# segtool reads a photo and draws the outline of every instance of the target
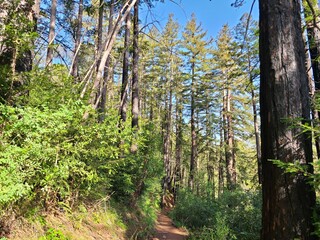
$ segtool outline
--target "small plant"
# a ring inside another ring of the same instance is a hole
[[[41,240],[68,240],[71,238],[66,237],[62,232],[61,230],[53,229],[55,228],[49,228],[46,232],[46,234],[38,239]]]

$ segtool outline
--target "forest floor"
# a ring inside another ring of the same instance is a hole
[[[169,240],[183,240],[187,239],[188,235],[187,231],[181,228],[177,228],[173,223],[171,219],[167,216],[168,212],[164,210],[158,215],[157,223],[155,229],[156,233],[152,240],[160,240],[164,239]]]

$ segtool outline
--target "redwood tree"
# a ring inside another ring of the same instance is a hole
[[[304,61],[304,48],[302,35],[300,11],[300,1],[260,0],[260,56],[261,80],[260,93],[261,115],[262,173],[263,214],[262,221],[263,226],[261,239],[317,239],[311,235],[313,231],[312,222],[312,209],[315,204],[315,193],[303,173],[287,173],[269,160],[275,159],[287,163],[295,163],[306,167],[308,171],[312,171],[310,164],[312,160],[311,138],[306,134],[302,134],[300,128],[291,126],[293,121],[308,122],[310,114],[307,77]]]

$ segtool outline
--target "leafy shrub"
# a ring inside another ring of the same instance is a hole
[[[195,195],[189,192],[180,192],[178,195],[178,202],[175,208],[172,212],[172,215],[175,221],[191,229],[193,233],[192,236],[195,239],[212,239],[216,240],[233,239],[237,239],[254,240],[259,239],[261,224],[261,196],[260,192],[253,192],[236,190],[232,192],[227,191],[217,199],[213,200],[209,198]]]
[[[214,218],[217,207],[215,202],[208,198],[201,197],[194,194],[188,191],[180,191],[177,198],[177,203],[171,214],[174,220],[180,225],[182,225],[188,228],[201,228],[205,226],[213,226],[215,222],[215,218]]]
[[[41,240],[68,240],[71,238],[66,237],[62,232],[61,230],[53,229],[55,228],[49,228],[46,232],[46,234],[38,239]]]

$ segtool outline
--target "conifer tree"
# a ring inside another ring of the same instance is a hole
[[[234,56],[235,52],[233,48],[232,39],[231,33],[228,25],[224,25],[220,32],[216,42],[217,44],[217,48],[214,53],[215,63],[215,67],[218,73],[216,77],[219,79],[219,84],[222,94],[222,120],[223,134],[225,153],[226,174],[227,180],[227,186],[229,190],[234,189],[236,185],[236,164],[234,132],[234,113],[233,115],[234,106],[233,93],[237,83],[237,65],[235,62]]]
[[[202,29],[201,25],[197,24],[195,15],[192,15],[191,20],[187,24],[182,34],[183,35],[182,48],[182,53],[185,59],[185,68],[184,72],[186,79],[186,86],[188,89],[188,93],[190,97],[190,113],[191,135],[191,155],[190,159],[189,182],[189,186],[191,189],[195,189],[195,177],[197,172],[198,138],[197,121],[198,121],[197,117],[199,110],[198,104],[200,99],[196,97],[200,87],[201,79],[205,73],[203,68],[206,61],[208,50],[209,41],[206,38],[206,32]]]

